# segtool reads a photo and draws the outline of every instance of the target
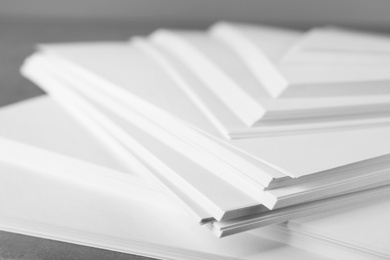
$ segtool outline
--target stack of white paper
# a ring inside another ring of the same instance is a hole
[[[362,200],[357,204],[342,208],[325,214],[299,219],[275,226],[271,226],[261,229],[251,231],[252,234],[264,237],[301,248],[332,257],[336,259],[388,259],[390,256],[389,248],[390,244],[388,219],[389,211],[389,195],[388,190],[384,189],[377,192],[375,200],[366,201]]]
[[[173,128],[180,123],[169,124],[152,122],[154,117],[141,116],[139,112],[118,103],[117,99],[99,93],[99,89],[90,90],[99,84],[83,84],[83,77],[72,80],[59,76],[62,72],[70,75],[71,71],[66,71],[66,66],[61,67],[57,58],[53,58],[55,66],[40,56],[35,56],[29,60],[23,72],[76,113],[86,113],[95,120],[96,128],[103,127],[131,153],[153,169],[157,179],[167,185],[190,210],[200,223],[210,220],[220,221],[265,212],[269,209],[284,208],[290,206],[362,189],[369,186],[379,186],[387,184],[389,178],[387,157],[388,147],[383,141],[388,132],[387,128],[326,134],[238,140],[231,141],[230,145],[239,144],[240,151],[227,149],[227,143],[223,145],[198,131],[195,137],[202,136],[204,145],[195,144],[190,138],[196,132],[187,126],[178,134],[174,134],[181,129]],[[215,155],[221,149],[236,161],[229,162]],[[246,160],[243,165],[249,167],[248,171],[239,170],[240,162],[249,154],[256,161]],[[147,88],[147,75],[137,83],[144,84],[141,91],[156,94]],[[365,146],[361,154],[348,152],[354,145]],[[300,156],[311,155],[312,166],[304,157],[299,165],[298,148],[301,148]],[[138,67],[138,77],[143,72],[139,59],[134,66],[134,70]],[[314,150],[318,147],[323,147],[316,162]],[[271,148],[276,145],[286,153],[284,159],[281,152]],[[344,141],[333,145],[332,140],[340,139]],[[172,99],[169,104],[172,108],[177,107]],[[256,224],[252,228],[265,224],[258,223],[256,214]],[[98,46],[95,51],[102,53],[102,49]],[[127,58],[124,54],[126,49],[122,48],[122,57]],[[106,57],[103,63],[110,65]],[[334,156],[326,160],[326,154]],[[238,222],[229,224],[237,227]],[[179,99],[184,101],[185,96],[182,95]],[[245,229],[235,229],[235,233]],[[338,154],[333,150],[336,145]],[[76,57],[82,57],[81,51]],[[92,64],[97,64],[96,57]],[[141,113],[150,109],[146,107]],[[148,87],[159,87],[151,84]],[[367,136],[368,131],[376,131],[371,133]],[[100,77],[104,71],[99,71]],[[133,50],[129,47],[130,55]],[[305,146],[304,141],[310,142]],[[315,141],[321,144],[314,145]],[[216,234],[223,235],[222,231]]]
[[[241,138],[256,135],[268,135],[281,133],[314,130],[325,130],[331,128],[354,127],[368,124],[389,123],[389,96],[378,95],[386,92],[388,83],[386,63],[378,61],[380,66],[371,67],[373,63],[345,64],[337,51],[329,53],[321,48],[315,53],[309,45],[307,49],[298,48],[311,33],[307,35],[299,32],[256,26],[220,23],[212,27],[209,33],[181,31],[158,31],[151,35],[151,41],[138,44],[159,60],[164,60],[163,56],[171,55],[168,62],[166,57],[164,66],[177,67],[186,64],[198,77],[198,82],[188,76],[183,70],[173,69],[187,89],[193,99],[198,99],[209,115],[222,131],[231,138]],[[296,62],[292,60],[297,56],[302,59],[301,52],[315,56],[317,52],[322,56],[334,56],[333,63],[323,63],[307,61]],[[273,94],[281,89],[286,89],[283,93],[294,93],[292,95],[275,99]],[[347,56],[362,60],[361,55],[345,51]],[[209,95],[215,95],[221,101],[216,105]],[[380,55],[371,52],[371,60]],[[334,41],[330,35],[326,41]],[[320,93],[328,91],[327,96]],[[161,52],[152,51],[158,48]],[[197,90],[204,87],[205,91]],[[378,92],[374,89],[378,85]]]
[[[287,254],[293,259],[327,259],[327,258],[250,234],[242,234],[221,240],[214,237],[207,229],[196,224],[186,212],[157,186],[137,176],[148,173],[146,168],[137,166],[137,160],[128,156],[126,160],[118,160],[117,154],[107,147],[102,134],[90,135],[84,126],[85,120],[75,120],[55,102],[47,97],[43,97],[11,106],[0,110],[0,118],[3,123],[0,127],[0,166],[2,173],[0,177],[0,229],[35,236],[163,259],[282,259]]]
[[[27,59],[21,73],[48,92],[69,114],[68,120],[76,119],[86,128],[74,131],[75,140],[86,134],[85,142],[97,145],[85,131],[93,133],[100,144],[106,146],[110,155],[102,161],[72,150],[57,151],[57,146],[51,147],[52,142],[33,138],[19,139],[24,135],[5,136],[39,146],[47,150],[30,147],[4,139],[4,162],[43,172],[53,172],[58,177],[73,169],[78,172],[67,177],[73,180],[86,181],[95,170],[100,177],[90,183],[92,187],[104,186],[106,179],[117,193],[126,194],[125,185],[136,187],[129,197],[143,197],[150,212],[165,204],[180,205],[192,215],[193,222],[205,224],[218,237],[232,236],[239,237],[238,233],[286,221],[291,224],[273,226],[253,231],[252,236],[272,234],[271,238],[283,243],[289,242],[282,234],[284,229],[296,237],[303,233],[308,237],[316,237],[319,246],[333,238],[335,246],[348,242],[349,237],[335,239],[339,235],[305,231],[313,228],[298,219],[360,203],[376,203],[381,196],[388,194],[390,181],[390,97],[388,91],[386,37],[341,29],[321,28],[305,32],[243,24],[218,23],[205,32],[190,31],[159,30],[145,38],[136,37],[129,42],[113,42],[43,45],[38,52]],[[154,198],[145,188],[162,195],[177,201],[168,203]],[[56,154],[59,152],[78,159],[74,161]],[[44,158],[52,156],[52,164],[46,166]],[[371,254],[384,253],[368,246]],[[129,170],[141,176],[122,175]],[[176,221],[183,230],[185,223]],[[336,225],[342,225],[342,220],[336,219]],[[291,245],[307,246],[298,242]]]

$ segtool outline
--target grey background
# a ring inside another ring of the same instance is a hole
[[[41,90],[19,75],[19,69],[25,57],[32,53],[37,43],[48,42],[95,41],[114,40],[126,40],[132,35],[145,35],[160,27],[191,28],[203,29],[218,20],[226,20],[263,23],[301,29],[319,25],[337,25],[388,32],[390,27],[390,1],[383,0],[247,0],[105,0],[0,0],[0,106],[2,106],[43,94]],[[4,232],[0,232],[0,259],[147,259],[145,258],[65,243]]]
[[[389,11],[390,7],[390,1],[386,0],[0,0],[0,16],[23,17],[65,18],[125,20],[142,21],[154,21],[161,22],[165,21],[210,22],[221,19],[238,20],[261,22],[305,24],[337,23],[378,26],[384,26],[389,25],[390,21]]]

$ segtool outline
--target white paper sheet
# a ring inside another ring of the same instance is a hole
[[[268,31],[263,29],[262,27],[248,26],[237,24],[222,24],[216,26],[214,30],[220,32],[215,34],[223,39],[235,49],[245,60],[251,69],[261,82],[263,82],[272,96],[276,97],[285,96],[297,97],[308,96],[336,96],[376,94],[388,94],[388,88],[387,88],[389,77],[387,73],[388,68],[381,66],[368,66],[364,67],[348,66],[313,66],[310,64],[300,64],[293,66],[288,66],[285,64],[276,63],[271,59],[259,59],[259,57],[264,57],[266,50],[263,46],[263,42],[267,40],[264,36]],[[299,37],[306,37],[301,35],[294,39],[289,48],[285,45],[284,53],[288,53],[289,49],[294,50],[294,46],[300,46]],[[336,39],[330,44],[335,44],[349,37],[344,35],[343,39],[338,41]],[[349,42],[353,42],[356,37],[350,37]],[[264,65],[267,69],[267,73],[263,74]],[[321,43],[330,42],[329,38]],[[368,38],[368,42],[375,41]],[[333,33],[336,34],[332,39],[337,37],[337,33]],[[275,33],[281,33],[276,30]]]
[[[322,27],[318,28],[315,28],[306,33],[296,44],[293,49],[307,49],[320,51],[321,50],[327,51],[352,52],[359,54],[363,54],[380,55],[384,58],[389,58],[390,52],[390,46],[389,48],[390,39],[389,35],[372,32],[368,32],[344,28],[330,27]]]
[[[135,166],[129,161],[123,160],[120,156],[119,147],[114,147],[100,133],[98,128],[92,132],[85,127],[85,122],[78,120],[65,111],[56,103],[46,97],[39,97],[28,101],[25,105],[21,106],[17,104],[5,107],[0,110],[0,119],[2,123],[0,126],[0,136],[5,137],[65,155],[69,156],[105,167],[111,168],[125,173],[130,171]]]
[[[324,214],[289,221],[285,224],[265,228],[261,230],[254,230],[250,232],[253,234],[265,235],[265,237],[284,243],[302,248],[306,248],[326,256],[342,259],[388,259],[390,254],[389,249],[389,227],[388,223],[390,204],[388,194],[377,194],[375,200],[362,201],[357,204],[339,208]]]
[[[1,172],[0,179],[0,229],[8,231],[84,245],[163,259],[284,259],[287,254],[292,259],[325,259],[315,254],[251,235],[245,234],[221,240],[213,237],[207,229],[194,223],[188,215],[179,208],[170,207],[169,200],[159,204],[160,214],[155,214],[156,207],[152,207],[147,203],[139,203],[138,198],[124,197],[94,189],[75,183],[57,179],[38,171],[30,170],[13,165],[0,163]]]
[[[177,84],[220,131],[229,138],[252,138],[257,136],[282,135],[306,132],[326,131],[338,129],[352,128],[376,124],[388,123],[390,119],[388,115],[385,111],[389,108],[389,97],[375,96],[374,100],[364,97],[360,97],[319,98],[309,99],[305,98],[281,99],[261,98],[257,100],[262,105],[264,109],[269,110],[263,117],[277,117],[280,119],[286,117],[290,120],[285,121],[281,120],[260,120],[256,125],[249,127],[242,123],[237,116],[233,114],[223,102],[206,86],[207,76],[203,82],[172,54],[156,44],[140,39],[135,39],[132,43],[143,50],[165,69],[167,74],[171,76],[174,82]],[[247,91],[252,97],[262,96],[261,91]],[[237,68],[224,75],[228,77],[237,72]],[[247,82],[251,76],[242,75],[238,78],[244,78]],[[221,52],[221,47],[217,49]],[[241,83],[240,87],[245,87]],[[298,117],[308,117],[301,119]],[[228,87],[224,85],[225,90]],[[376,115],[375,112],[381,112]],[[332,115],[337,117],[328,117]]]

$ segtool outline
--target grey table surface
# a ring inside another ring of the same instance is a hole
[[[44,94],[37,86],[20,76],[19,69],[24,59],[34,51],[37,43],[97,41],[109,41],[126,40],[132,35],[146,35],[162,25],[157,24],[123,21],[92,21],[26,20],[16,20],[0,18],[0,107]],[[0,259],[106,259],[151,259],[148,258],[67,243],[0,231]],[[171,27],[199,28],[204,26],[173,23],[163,25]]]

